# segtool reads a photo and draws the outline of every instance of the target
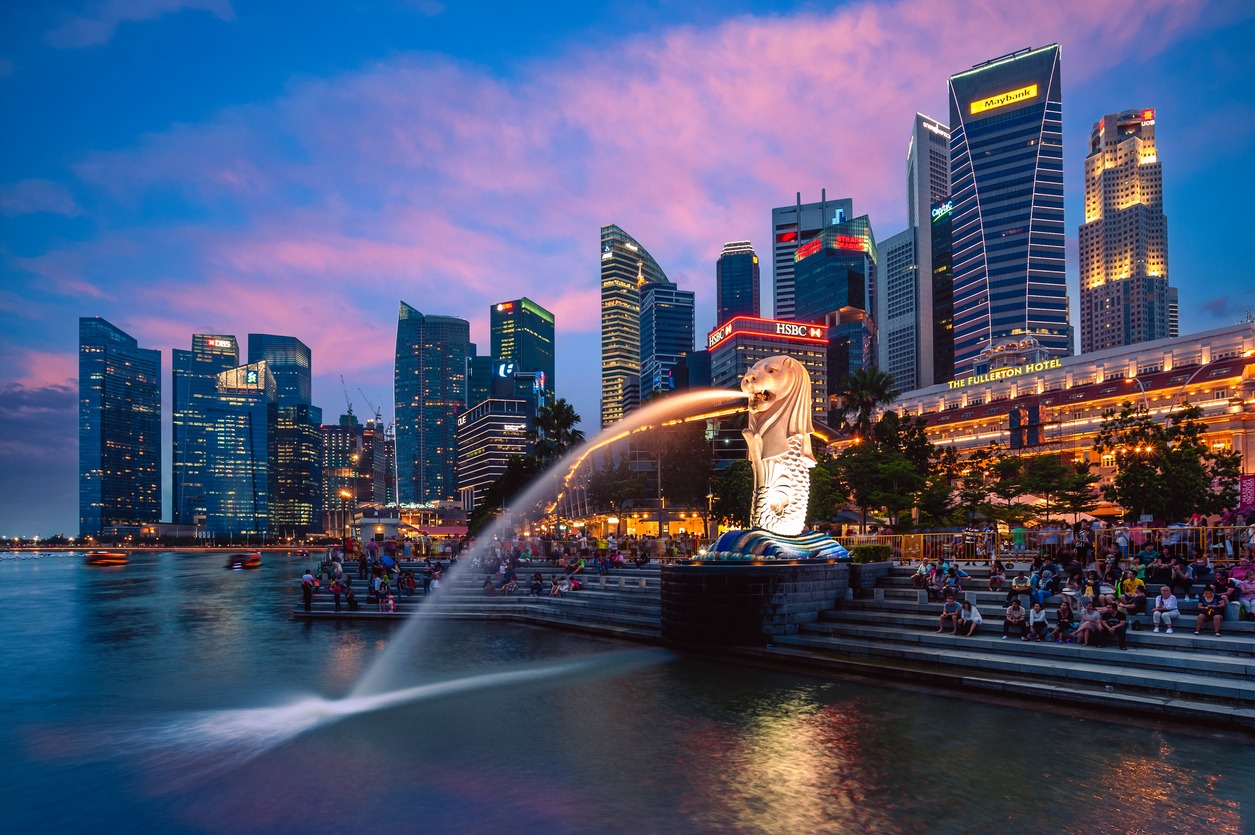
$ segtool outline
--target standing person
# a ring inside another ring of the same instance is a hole
[[[364,552],[358,556],[357,562],[358,568],[358,579],[366,580],[368,576],[367,572],[368,568],[368,559]]]
[[[1161,587],[1160,595],[1155,600],[1155,606],[1152,612],[1152,618],[1155,625],[1153,631],[1156,633],[1160,632],[1160,624],[1164,626],[1167,634],[1173,634],[1172,622],[1179,617],[1179,611],[1178,602],[1170,587],[1165,585]]]
[[[341,612],[341,598],[343,591],[343,585],[339,578],[333,578],[329,587],[334,599],[334,612]]]
[[[312,602],[315,578],[308,569],[301,579],[303,604],[305,612],[310,612],[312,608]]]
[[[1002,639],[1006,640],[1011,629],[1015,629],[1019,633],[1022,640],[1027,641],[1026,620],[1026,614],[1018,598],[1013,599],[1005,614]]]

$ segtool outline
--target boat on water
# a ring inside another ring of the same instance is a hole
[[[94,566],[119,566],[126,565],[128,561],[127,555],[123,552],[101,551],[90,551],[86,556],[86,564]]]
[[[229,557],[225,567],[232,570],[251,569],[259,568],[262,564],[260,552],[254,551],[235,554]]]

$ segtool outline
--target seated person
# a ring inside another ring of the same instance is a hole
[[[952,566],[947,573],[944,581],[947,592],[957,596],[962,593],[961,583],[964,578],[968,578],[971,576],[961,568],[957,566]]]
[[[1129,626],[1127,615],[1117,606],[1108,606],[1102,613],[1105,630],[1096,635],[1104,644],[1109,637],[1115,637],[1118,641],[1119,650],[1127,650],[1127,633]]]
[[[1007,638],[1012,629],[1018,632],[1022,640],[1027,640],[1027,612],[1022,607],[1018,598],[1013,599],[1004,616],[1003,639]]]
[[[925,559],[920,564],[911,577],[912,586],[916,589],[923,589],[929,585],[929,578],[932,572],[932,564],[931,560]]]
[[[970,637],[974,635],[983,620],[979,612],[970,602],[965,600],[961,605],[958,623],[956,629],[956,634],[960,634],[966,637]]]
[[[1074,615],[1070,604],[1066,598],[1059,605],[1056,616],[1056,625],[1047,636],[1047,640],[1053,640],[1057,643],[1071,642],[1072,638],[1070,634],[1075,625]]]
[[[562,597],[564,593],[562,583],[557,575],[553,575],[551,580],[549,596],[554,597]]]
[[[1244,612],[1247,618],[1255,618],[1255,572],[1249,572],[1237,585],[1235,590],[1237,601],[1241,607],[1240,614]]]
[[[1028,632],[1025,637],[1025,641],[1031,636],[1033,640],[1040,642],[1044,639],[1048,631],[1047,614],[1043,606],[1040,602],[1035,602],[1028,613],[1027,620],[1027,624]]]
[[[542,596],[543,592],[543,576],[538,572],[533,574],[531,583],[530,596]]]
[[[1178,558],[1171,567],[1170,584],[1175,594],[1179,589],[1185,601],[1191,600],[1190,592],[1194,582],[1193,566],[1183,558]]]
[[[1164,626],[1167,634],[1173,634],[1172,622],[1180,617],[1177,599],[1169,586],[1163,585],[1160,591],[1160,595],[1155,598],[1154,607],[1151,612],[1154,625],[1154,632],[1160,632],[1160,626]]]
[[[960,605],[953,596],[947,595],[943,604],[942,610],[939,616],[939,624],[938,633],[942,632],[947,623],[951,624],[953,634],[957,634],[960,616],[962,610]]]
[[[1224,618],[1225,610],[1225,605],[1213,586],[1208,584],[1198,601],[1199,613],[1196,620],[1196,628],[1194,634],[1200,634],[1204,624],[1210,621],[1213,627],[1215,636],[1221,636],[1221,624]]]
[[[1006,603],[1009,604],[1014,601],[1018,601],[1019,595],[1030,595],[1032,590],[1031,580],[1022,569],[1011,582],[1006,598]]]
[[[1073,636],[1077,643],[1087,647],[1091,639],[1106,631],[1106,626],[1101,612],[1096,609],[1092,601],[1085,601],[1079,617],[1079,622]]]
[[[992,564],[988,581],[988,588],[992,591],[997,591],[1001,589],[1006,580],[1006,570],[1004,565],[1000,559],[995,559]]]

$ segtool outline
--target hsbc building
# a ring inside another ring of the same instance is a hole
[[[806,367],[811,377],[813,408],[818,418],[825,419],[827,412],[827,357],[829,330],[827,326],[794,321],[775,320],[741,316],[725,322],[708,334],[707,340],[710,357],[712,385],[719,388],[739,388],[741,377],[758,361],[771,356],[782,355],[792,356]]]

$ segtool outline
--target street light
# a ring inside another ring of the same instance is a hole
[[[1149,413],[1149,409],[1147,393],[1144,385],[1138,377],[1134,376],[1135,377],[1126,377],[1124,380],[1125,383],[1135,383],[1141,391],[1143,402],[1143,412]]]

